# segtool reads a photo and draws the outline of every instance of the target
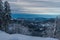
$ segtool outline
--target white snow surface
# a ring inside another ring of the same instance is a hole
[[[13,34],[11,35],[6,33],[2,31],[0,31],[0,40],[59,40],[57,39],[52,38],[48,38],[38,37],[29,36],[18,34]]]

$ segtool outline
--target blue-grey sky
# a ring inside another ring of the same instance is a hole
[[[33,14],[31,13],[36,14],[44,14],[55,15],[59,15],[60,13],[60,0],[7,0],[9,2],[11,7],[12,13],[30,13]],[[7,1],[5,0],[3,0],[3,1]]]

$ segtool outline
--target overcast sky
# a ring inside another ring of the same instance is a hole
[[[60,14],[60,0],[7,0],[9,2],[11,7],[12,13],[25,13],[38,14],[45,14],[58,15]],[[7,1],[5,0],[3,0],[3,1]]]

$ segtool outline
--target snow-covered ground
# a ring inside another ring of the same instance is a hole
[[[18,34],[13,34],[11,35],[4,32],[0,31],[0,40],[59,40],[57,39],[52,38],[48,38],[36,37],[29,36]]]

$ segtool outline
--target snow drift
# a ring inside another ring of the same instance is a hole
[[[2,31],[0,31],[0,40],[59,40],[57,39],[51,38],[47,38],[37,37],[29,36],[18,34],[13,34],[11,35],[6,33]]]

